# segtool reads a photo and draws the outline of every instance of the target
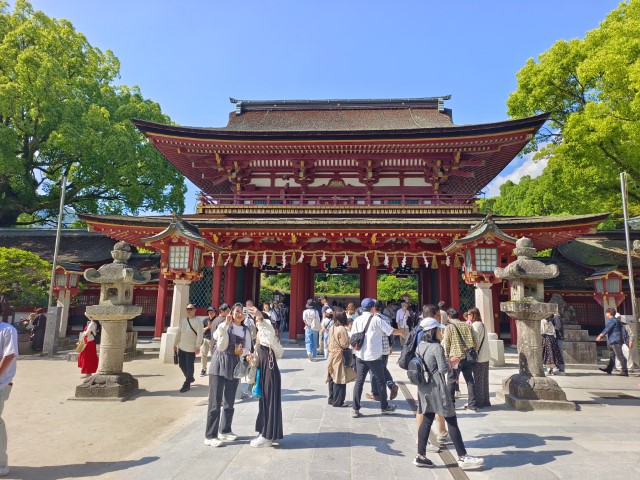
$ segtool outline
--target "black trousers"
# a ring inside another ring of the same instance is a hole
[[[384,376],[386,385],[389,389],[394,385],[394,381],[387,367],[388,361],[388,355],[383,355],[382,359],[384,370]],[[375,396],[379,395],[378,387],[378,383],[376,379],[375,374],[371,370],[371,393]]]
[[[621,368],[622,373],[628,373],[627,361],[622,351],[621,344],[609,344],[609,362],[606,368],[608,372],[612,371],[615,365],[616,356],[620,362]]]
[[[328,385],[329,395],[328,399],[328,403],[335,407],[338,407],[344,404],[346,396],[346,384],[334,384],[333,380],[329,380]]]
[[[473,368],[472,366],[460,363],[457,369],[450,369],[448,375],[448,390],[453,404],[455,405],[455,398],[456,382],[461,372],[467,385],[468,397],[468,407],[476,407],[475,391],[475,387],[473,375]]]
[[[194,381],[194,374],[195,352],[186,352],[178,349],[178,360],[179,366],[183,373],[185,378],[184,386],[189,386]]]
[[[354,387],[353,396],[353,410],[360,410],[360,404],[364,382],[368,373],[370,369],[375,376],[378,384],[379,394],[381,409],[386,409],[388,405],[387,396],[387,392],[385,380],[383,363],[381,358],[371,361],[364,361],[356,357],[356,370],[357,374]]]
[[[222,376],[216,375],[209,375],[209,386],[208,409],[205,436],[208,439],[216,438],[219,433],[230,433],[234,412],[234,406],[236,393],[239,383],[239,379],[235,379],[229,380]]]
[[[422,455],[426,455],[426,448],[429,435],[435,417],[435,413],[424,413],[418,432],[418,454]],[[451,417],[444,417],[448,427],[448,432],[452,442],[456,450],[458,457],[462,457],[467,454],[461,435],[458,425],[456,416]]]

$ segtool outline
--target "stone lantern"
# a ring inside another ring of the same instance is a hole
[[[79,280],[83,273],[79,268],[71,265],[57,265],[54,278],[53,291],[57,296],[57,301],[62,310],[59,332],[59,338],[65,338],[68,322],[69,311],[71,298],[75,296],[79,291]]]
[[[112,253],[113,263],[103,265],[97,270],[89,269],[84,272],[84,277],[88,282],[100,284],[100,294],[99,305],[87,306],[85,315],[92,320],[99,321],[102,328],[98,372],[76,388],[76,398],[87,399],[107,398],[114,399],[125,399],[138,391],[138,381],[130,374],[122,371],[126,344],[127,321],[141,314],[143,308],[132,304],[134,285],[147,283],[150,279],[150,273],[141,273],[136,269],[127,267],[127,262],[131,255],[131,247],[124,242],[119,242],[114,245]]]
[[[593,281],[594,291],[594,299],[602,306],[604,310],[611,308],[617,309],[624,299],[625,295],[622,290],[622,280],[629,278],[616,268],[612,268],[607,270],[594,273],[585,280]]]
[[[219,249],[202,237],[198,229],[175,214],[172,221],[166,229],[154,236],[142,240],[146,246],[160,252],[160,274],[167,280],[172,280],[174,285],[172,301],[171,322],[170,327],[161,335],[160,360],[164,363],[173,363],[173,346],[180,319],[186,315],[186,307],[189,301],[190,282],[199,280],[202,275],[201,267],[203,263],[204,255]],[[164,305],[158,305],[159,309],[164,309]],[[160,315],[163,322],[164,322],[164,315]]]
[[[547,410],[552,409],[575,410],[575,404],[568,401],[564,392],[553,379],[545,377],[542,361],[541,320],[558,312],[558,305],[554,303],[544,303],[544,280],[558,276],[559,272],[557,265],[547,265],[532,258],[536,251],[531,240],[523,237],[517,240],[514,252],[517,256],[516,260],[503,268],[495,268],[495,276],[501,279],[511,280],[511,300],[500,304],[501,311],[515,317],[518,331],[518,343],[519,373],[511,376],[503,381],[503,393],[506,403],[518,410],[526,411],[537,409]]]
[[[465,257],[462,277],[467,284],[475,285],[475,305],[480,310],[482,319],[486,329],[488,342],[490,350],[492,366],[504,366],[504,342],[498,338],[495,326],[495,319],[492,286],[502,281],[494,273],[495,268],[506,266],[511,255],[511,251],[516,243],[516,239],[502,232],[495,223],[491,216],[487,215],[481,222],[471,228],[466,236],[455,240],[449,245],[443,249],[446,254],[453,254],[462,253]]]

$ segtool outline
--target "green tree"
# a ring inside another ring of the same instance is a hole
[[[91,45],[83,35],[75,30],[69,21],[52,19],[39,11],[35,11],[26,0],[17,0],[13,13],[9,12],[7,2],[0,0],[0,226],[11,226],[19,223],[18,218],[27,222],[45,221],[56,216],[61,192],[58,181],[62,174],[68,174],[65,202],[79,212],[116,213],[135,213],[142,209],[183,211],[186,188],[183,178],[134,127],[130,120],[134,117],[164,123],[171,122],[156,103],[143,97],[138,88],[114,84],[119,75],[119,62],[110,50],[103,52]]]
[[[415,276],[400,278],[393,275],[379,275],[377,283],[377,293],[378,299],[385,301],[392,300],[396,300],[406,293],[409,294],[412,303],[417,303],[417,277]]]
[[[508,115],[516,118],[547,112],[550,120],[538,133],[526,151],[535,151],[534,161],[548,157],[548,164],[541,176],[535,179],[524,177],[519,185],[507,184],[501,189],[501,197],[492,206],[496,213],[525,215],[576,214],[608,211],[618,213],[621,209],[619,173],[626,170],[630,179],[629,189],[630,209],[633,215],[640,213],[640,0],[632,0],[622,3],[595,29],[587,33],[584,39],[560,40],[535,60],[530,58],[517,74],[518,88],[507,98]]]
[[[48,295],[48,283],[51,272],[51,264],[41,259],[35,254],[20,249],[0,247],[0,295],[4,295],[15,308],[26,306],[45,306]]]

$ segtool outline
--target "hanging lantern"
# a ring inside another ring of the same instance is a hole
[[[378,267],[380,263],[379,260],[377,253],[378,252],[375,252],[373,258],[373,263],[374,267]]]
[[[337,268],[337,261],[335,256],[334,254],[331,258],[330,264],[330,268],[334,269]]]
[[[354,254],[352,257],[351,264],[351,268],[358,268],[358,263],[357,256]]]
[[[393,256],[392,267],[393,269],[397,269],[399,266],[398,261],[396,256]]]
[[[293,266],[297,264],[298,263],[297,260],[295,252],[294,251],[291,255],[291,259],[290,264]]]
[[[222,254],[218,254],[215,266],[222,267],[224,265],[223,258]]]
[[[459,269],[461,267],[460,258],[458,255],[455,255],[454,262],[454,268]]]
[[[435,253],[432,257],[431,263],[432,269],[438,269],[438,264],[437,259],[435,255]]]
[[[254,254],[253,268],[259,268],[260,266],[260,264],[258,258],[258,253]]]
[[[412,264],[411,265],[412,269],[418,269],[419,267],[418,259],[415,255],[412,260]]]
[[[269,262],[269,266],[274,267],[278,266],[277,265],[277,262],[275,252],[273,252]]]
[[[242,259],[240,255],[241,254],[237,254],[236,258],[235,259],[234,265],[237,269],[238,268],[242,266]]]
[[[310,266],[315,267],[317,267],[318,263],[317,262],[316,256],[314,253],[310,262]]]

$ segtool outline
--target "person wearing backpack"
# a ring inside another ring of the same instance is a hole
[[[470,456],[466,450],[458,425],[455,409],[451,398],[447,381],[447,375],[449,371],[449,365],[445,355],[445,351],[440,342],[445,325],[441,324],[434,318],[428,318],[423,321],[423,334],[416,350],[416,357],[411,363],[415,364],[417,359],[421,360],[418,365],[418,370],[423,369],[423,378],[418,381],[418,411],[422,416],[418,434],[418,445],[417,454],[412,463],[418,467],[430,467],[434,464],[426,457],[428,438],[436,414],[442,415],[447,423],[450,437],[456,451],[458,465],[463,471],[482,467],[485,461],[481,458]]]
[[[459,313],[456,309],[450,308],[447,312],[450,322],[445,329],[442,342],[445,354],[451,366],[449,373],[449,389],[452,402],[455,405],[455,390],[456,382],[462,372],[463,376],[467,385],[468,397],[468,402],[463,409],[473,411],[477,411],[473,373],[473,368],[477,360],[477,352],[478,344],[475,332],[472,327],[465,322],[459,320]],[[476,358],[474,362],[471,358],[475,352]]]
[[[356,369],[357,375],[353,393],[353,406],[352,417],[357,418],[361,416],[360,411],[362,391],[367,374],[370,370],[374,373],[377,382],[381,408],[381,413],[386,414],[395,412],[396,406],[387,402],[387,393],[382,356],[382,336],[397,335],[404,336],[404,332],[394,329],[377,315],[375,315],[370,311],[376,306],[376,300],[369,298],[364,298],[361,304],[363,313],[354,320],[350,333],[350,344],[354,347],[356,358]]]

